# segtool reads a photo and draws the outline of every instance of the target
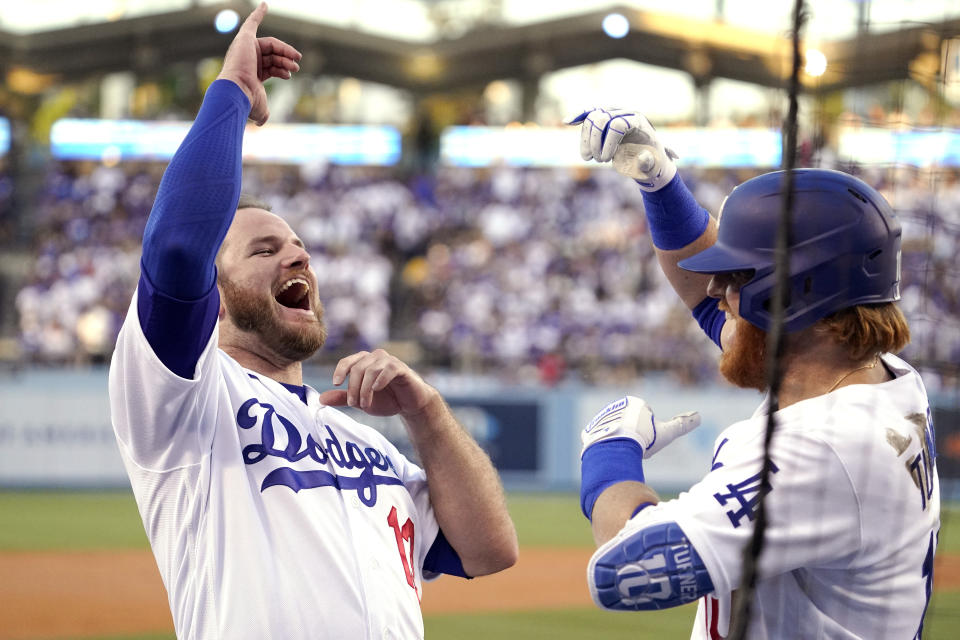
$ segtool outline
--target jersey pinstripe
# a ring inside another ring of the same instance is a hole
[[[897,377],[883,384],[846,386],[827,394],[781,409],[771,451],[773,470],[767,502],[769,519],[749,635],[753,639],[811,638],[880,640],[914,638],[920,627],[932,584],[932,561],[939,524],[940,505],[933,433],[926,393],[918,374],[901,359],[886,354],[882,360]],[[727,427],[716,440],[713,467],[703,480],[677,498],[643,510],[626,525],[636,529],[662,522],[676,521],[703,559],[716,592],[701,599],[691,638],[716,640],[728,635],[734,592],[740,585],[744,548],[753,532],[766,416],[762,405],[752,418]]]

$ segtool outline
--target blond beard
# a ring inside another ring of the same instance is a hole
[[[719,370],[725,379],[737,386],[765,391],[767,387],[766,374],[766,345],[767,333],[738,316],[734,316],[732,320],[736,323],[733,342],[723,352],[719,361]],[[718,304],[720,311],[730,311],[729,307],[722,299]]]

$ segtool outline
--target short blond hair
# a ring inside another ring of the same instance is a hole
[[[272,208],[270,204],[255,196],[245,193],[241,193],[236,208],[238,210],[249,208],[257,208],[272,212]],[[225,239],[219,248],[215,257],[215,265],[217,269],[218,281],[221,268],[221,260],[226,244]]]
[[[910,341],[910,330],[906,319],[897,305],[892,302],[859,305],[836,312],[821,320],[825,330],[845,346],[851,359],[859,361],[881,353],[899,353]]]
[[[272,212],[272,206],[265,201],[255,196],[245,193],[240,193],[239,200],[236,209],[238,210],[248,208],[257,208]]]

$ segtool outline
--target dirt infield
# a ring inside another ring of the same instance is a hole
[[[152,554],[147,551],[105,551],[101,552],[0,552],[0,640],[21,640],[172,631],[172,623],[164,591]],[[503,573],[470,581],[444,578],[424,586],[423,613],[501,611],[581,607],[592,606],[586,589],[585,568],[591,551],[584,549],[553,549],[525,548],[516,567]],[[935,571],[937,589],[960,589],[960,555],[940,555]]]

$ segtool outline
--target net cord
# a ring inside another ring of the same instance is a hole
[[[745,547],[741,584],[734,595],[730,640],[744,640],[749,629],[752,603],[758,578],[758,567],[764,546],[764,536],[767,526],[766,496],[770,490],[769,480],[771,469],[770,447],[776,426],[775,415],[779,408],[779,395],[782,379],[782,354],[785,340],[783,329],[787,294],[789,290],[789,271],[794,189],[794,170],[796,163],[797,147],[798,96],[800,89],[799,73],[802,64],[801,43],[801,31],[806,20],[805,0],[795,0],[792,18],[792,64],[788,90],[789,106],[784,126],[785,136],[782,162],[785,173],[782,185],[780,221],[778,228],[775,258],[775,287],[773,292],[771,325],[767,336],[766,351],[770,356],[767,360],[768,407],[758,501],[754,529],[751,539]]]

